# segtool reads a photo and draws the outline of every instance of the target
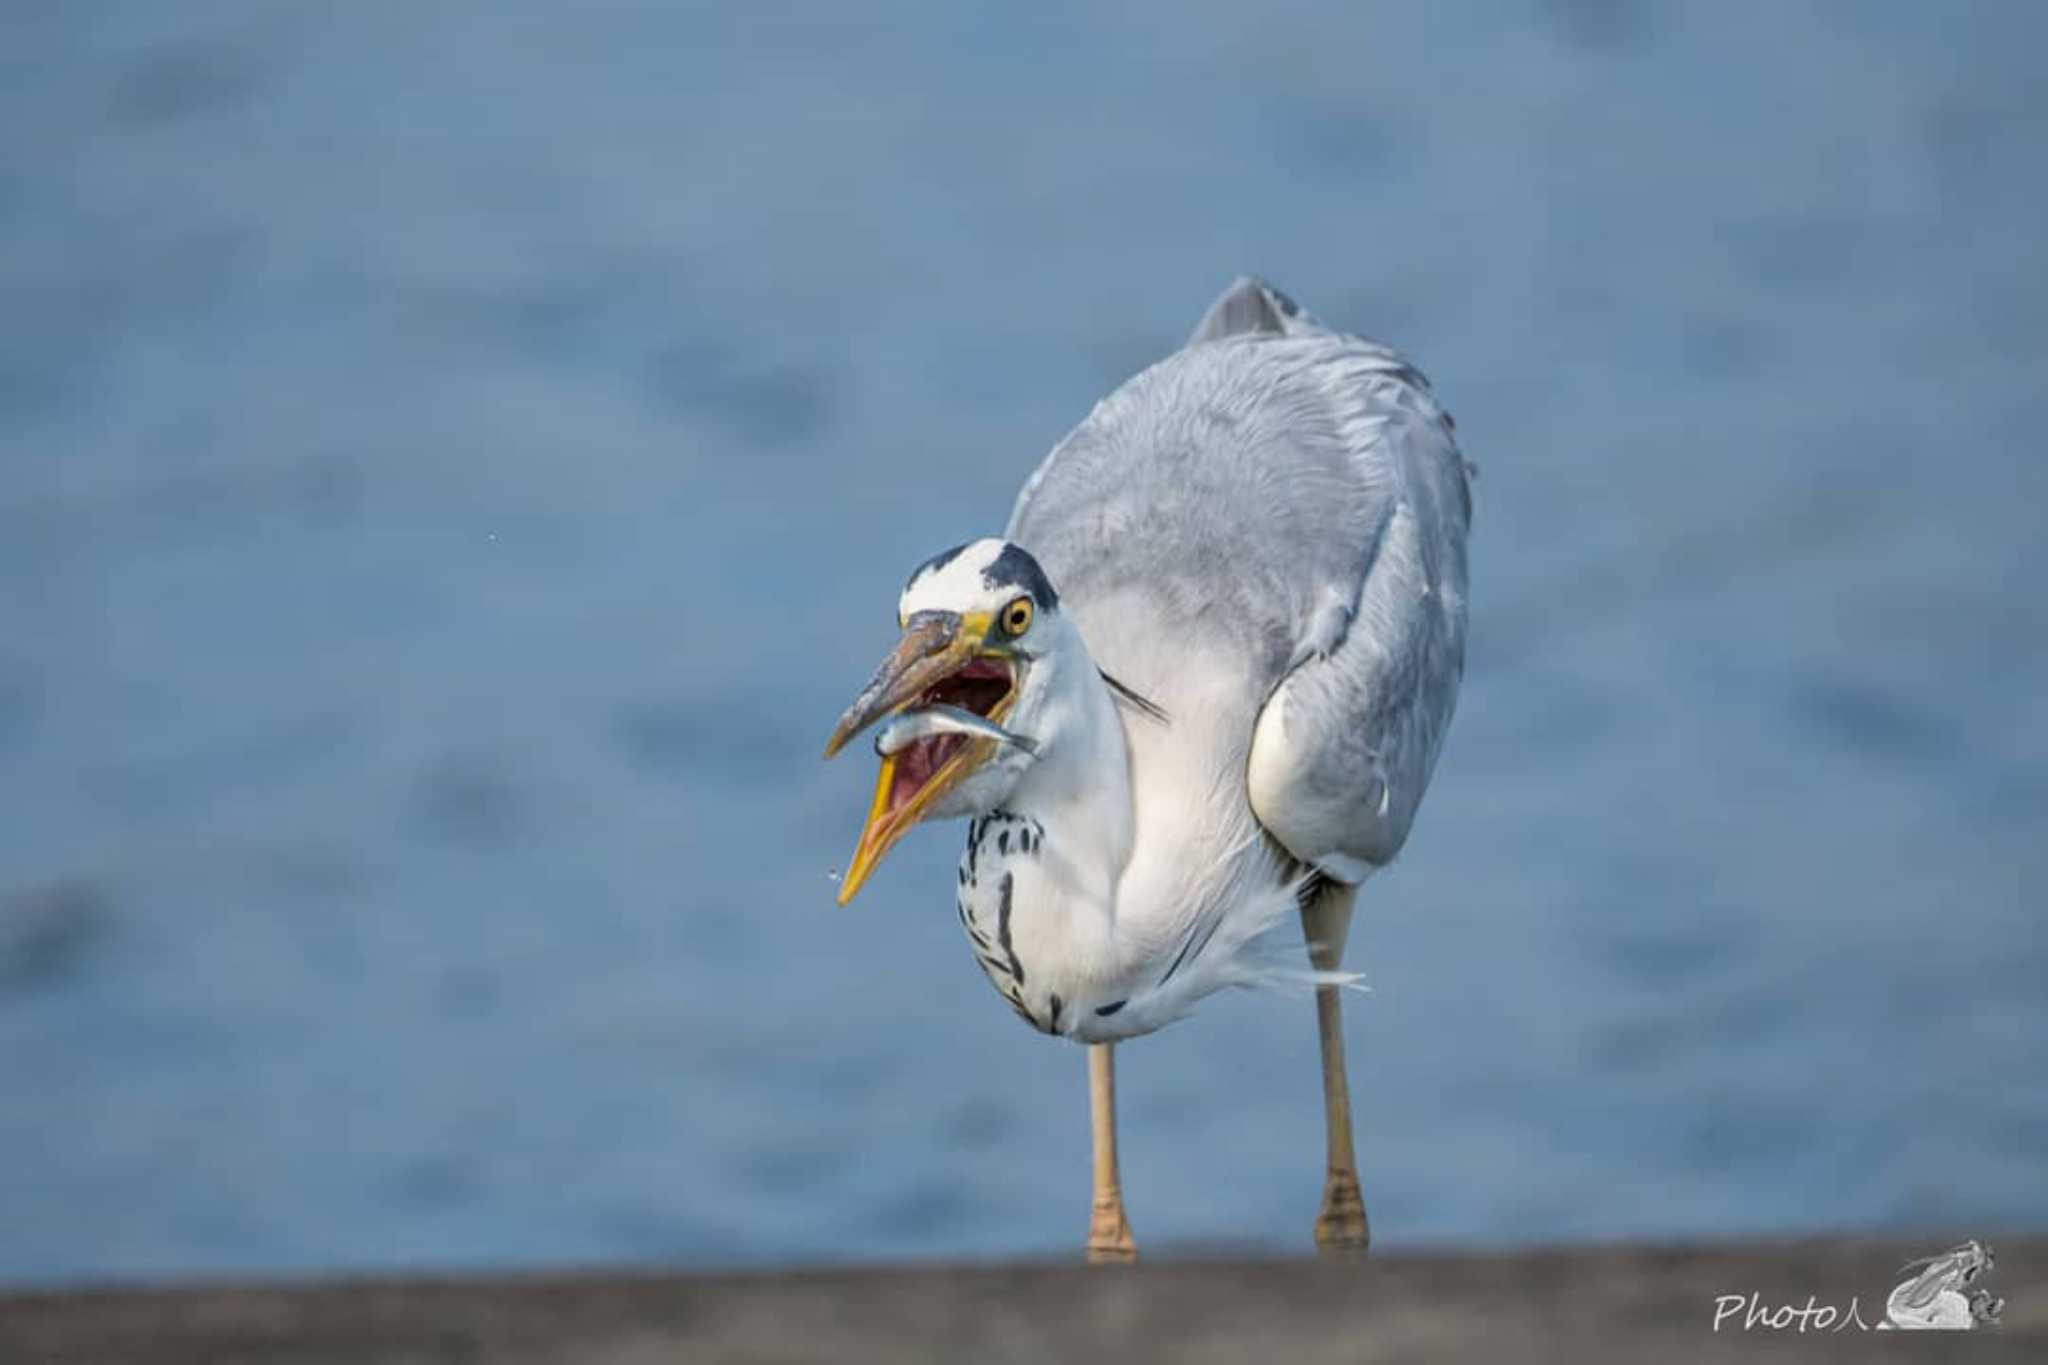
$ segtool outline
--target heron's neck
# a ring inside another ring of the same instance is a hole
[[[1120,989],[1127,975],[1116,927],[1117,890],[1131,856],[1136,828],[1125,736],[1113,696],[1085,656],[1063,662],[1069,676],[1046,679],[1029,716],[1012,717],[1021,732],[1043,737],[1036,757],[1004,795],[998,808],[983,813],[970,828],[955,900],[975,954],[996,990],[1036,1029],[1072,1036],[1122,1009]]]
[[[1070,913],[1099,915],[1105,932],[1113,916],[1115,889],[1131,854],[1134,825],[1128,758],[1123,727],[1115,699],[1090,660],[1083,658],[1062,661],[1063,676],[1053,680],[1056,734],[1006,797],[1004,808],[1038,822],[1044,829],[1046,871]]]

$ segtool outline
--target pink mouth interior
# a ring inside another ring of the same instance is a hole
[[[945,704],[986,717],[1009,695],[1012,684],[1009,669],[997,660],[975,659],[926,690],[906,710]],[[948,734],[919,739],[899,751],[884,816],[894,816],[926,786],[950,758],[969,742],[966,736]]]

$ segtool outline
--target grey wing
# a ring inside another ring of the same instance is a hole
[[[1417,370],[1389,347],[1332,331],[1272,286],[1244,278],[1213,303],[1186,347],[1112,393],[1042,464],[1021,493],[1008,532],[1040,560],[1078,621],[1098,664],[1175,714],[1176,742],[1209,744],[1215,761],[1245,773],[1252,813],[1297,858],[1350,882],[1392,857],[1404,838],[1448,724],[1462,667],[1468,484],[1448,419]]]
[[[1385,491],[1352,578],[1332,585],[1256,724],[1247,769],[1248,798],[1262,825],[1298,859],[1352,884],[1395,857],[1408,835],[1450,724],[1462,675],[1465,639],[1470,470],[1456,446],[1451,423],[1417,370],[1403,362],[1374,374],[1362,384],[1363,417],[1350,425],[1349,457],[1364,485]]]

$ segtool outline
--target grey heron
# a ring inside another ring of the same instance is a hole
[[[1312,982],[1320,1031],[1328,1166],[1315,1240],[1324,1251],[1364,1250],[1370,1231],[1356,1169],[1341,1022],[1342,956],[1360,884],[1402,849],[1447,733],[1464,664],[1469,476],[1447,414],[1416,367],[1389,347],[1329,328],[1271,285],[1244,277],[1214,302],[1185,346],[1123,384],[1057,445],[1023,486],[1003,536],[963,544],[917,566],[899,599],[900,640],[833,730],[826,757],[878,722],[879,780],[838,900],[849,902],[895,841],[921,820],[969,818],[955,901],[977,963],[1017,1014],[1037,1029],[1088,1045],[1095,1165],[1088,1258],[1127,1261],[1136,1254],[1117,1174],[1113,1045],[1181,1018],[1222,986]],[[1299,911],[1311,968],[1288,967],[1257,947],[1262,933]]]

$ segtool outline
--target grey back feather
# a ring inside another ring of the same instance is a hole
[[[1469,487],[1448,419],[1415,366],[1387,346],[1331,330],[1275,288],[1247,276],[1212,303],[1187,346],[1123,384],[1053,450],[1020,492],[1007,532],[1044,566],[1101,667],[1180,718],[1199,714],[1208,724],[1176,728],[1175,743],[1213,745],[1215,771],[1242,774],[1260,712],[1288,680],[1289,729],[1308,737],[1309,749],[1292,758],[1283,811],[1258,810],[1262,824],[1305,863],[1330,855],[1382,863],[1398,849],[1435,760],[1462,675]]]
[[[1253,276],[1240,276],[1211,305],[1188,339],[1188,346],[1232,336],[1257,333],[1280,335],[1323,328],[1320,321],[1303,311],[1293,299],[1275,287]]]

